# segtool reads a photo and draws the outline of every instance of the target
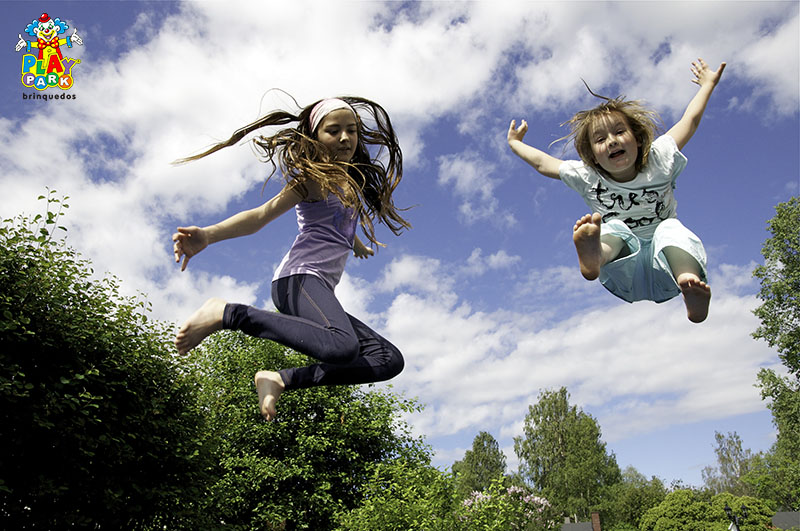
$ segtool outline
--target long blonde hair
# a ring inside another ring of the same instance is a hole
[[[373,220],[381,221],[396,235],[412,226],[400,214],[392,199],[392,194],[402,178],[402,151],[388,115],[380,105],[368,99],[351,96],[341,96],[356,112],[358,139],[354,156],[350,162],[337,161],[325,146],[316,139],[316,132],[310,130],[310,112],[320,100],[305,107],[297,115],[281,110],[274,111],[234,132],[228,140],[216,144],[200,154],[177,160],[172,164],[180,164],[200,159],[222,149],[236,144],[247,135],[264,127],[284,125],[297,122],[296,126],[282,129],[270,136],[256,136],[251,140],[261,159],[273,165],[267,182],[279,168],[286,182],[296,182],[301,193],[305,194],[304,180],[309,179],[317,183],[325,193],[334,194],[346,207],[353,208],[357,213],[364,233],[371,243],[383,245],[375,239]],[[359,113],[367,114],[375,124],[371,127],[365,123]],[[375,156],[370,154],[368,146],[378,147]]]

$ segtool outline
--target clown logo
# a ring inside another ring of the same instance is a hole
[[[83,41],[74,29],[72,35],[59,38],[59,34],[65,33],[69,26],[58,18],[52,19],[47,13],[43,13],[38,19],[34,19],[25,29],[26,34],[36,38],[32,41],[27,41],[20,35],[15,50],[19,51],[26,47],[26,52],[31,52],[34,48],[38,49],[38,54],[24,53],[22,58],[21,79],[23,85],[42,91],[53,86],[64,90],[71,88],[74,83],[72,69],[80,60],[62,56],[61,46],[65,45],[70,49],[74,44],[83,45]]]

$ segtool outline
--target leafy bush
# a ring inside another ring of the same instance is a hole
[[[348,513],[339,514],[340,529],[356,531],[388,531],[399,530],[452,531],[455,526],[453,518],[453,484],[452,477],[423,462],[411,462],[403,459],[376,464],[374,472],[364,491],[364,498],[360,506]]]
[[[170,358],[169,335],[164,325],[148,321],[146,302],[119,296],[117,279],[108,277],[94,281],[91,265],[56,236],[60,212],[69,206],[50,192],[46,198],[47,212],[34,218],[5,219],[0,230],[0,437],[6,449],[0,456],[0,527],[7,529],[58,529],[70,527],[109,528],[196,527],[198,512],[190,501],[204,495],[204,452],[201,434],[202,418],[194,406],[192,383]]]
[[[728,531],[730,521],[724,509],[727,504],[736,515],[740,516],[739,531],[757,531],[769,528],[773,512],[765,501],[746,496],[738,497],[728,493],[724,493],[713,496],[710,501],[705,500],[695,491],[686,489],[674,491],[667,495],[662,503],[646,512],[641,520],[640,531],[695,531],[699,529],[706,531]],[[743,518],[742,506],[747,506],[748,516]]]

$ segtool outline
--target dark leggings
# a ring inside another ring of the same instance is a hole
[[[345,312],[331,290],[319,277],[302,274],[278,279],[272,283],[272,300],[280,313],[238,304],[226,304],[222,328],[240,330],[251,336],[272,340],[321,361],[311,366],[279,370],[287,390],[321,385],[360,384],[388,380],[401,372],[404,366],[402,354],[395,346],[360,321]]]

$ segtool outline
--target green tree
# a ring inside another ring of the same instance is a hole
[[[463,460],[455,462],[452,467],[452,471],[455,477],[457,498],[461,500],[467,499],[473,491],[481,492],[489,486],[493,480],[502,478],[506,470],[506,458],[493,436],[487,432],[481,431],[473,440],[472,449],[466,451]]]
[[[558,391],[545,391],[540,393],[537,404],[530,406],[524,422],[524,437],[515,437],[515,451],[520,461],[519,474],[564,514],[583,519],[589,519],[592,507],[598,504],[604,489],[620,480],[620,472],[614,454],[606,453],[606,445],[601,439],[601,430],[593,417],[569,405],[567,389],[563,387]]]
[[[797,510],[800,506],[800,383],[790,378],[781,377],[771,370],[762,369],[759,373],[758,377],[762,398],[771,400],[768,405],[772,413],[773,422],[777,429],[777,439],[768,452],[755,456],[750,465],[750,471],[742,478],[742,482],[750,487],[752,492],[759,497],[770,501],[776,510]]]
[[[713,496],[710,501],[706,500],[697,491],[686,489],[670,492],[661,503],[647,511],[641,520],[639,531],[728,531],[730,521],[724,509],[727,504],[740,517],[740,531],[759,531],[770,528],[771,517],[774,513],[766,502],[748,496],[738,497],[725,493]],[[747,506],[747,517],[743,518],[742,506]]]
[[[649,480],[630,465],[622,472],[621,481],[608,487],[599,506],[604,529],[611,531],[623,531],[638,530],[641,518],[646,511],[662,502],[666,496],[667,490],[662,481],[654,476]]]
[[[763,303],[753,312],[762,321],[752,337],[766,340],[771,347],[776,347],[783,362],[796,379],[800,379],[800,198],[794,196],[790,201],[778,204],[776,208],[776,214],[768,223],[768,229],[772,236],[766,240],[762,250],[765,262],[754,270],[753,275],[761,281],[759,296]]]
[[[754,457],[750,450],[743,448],[741,439],[736,432],[730,433],[726,436],[715,431],[717,467],[706,466],[702,471],[702,478],[707,488],[716,494],[727,492],[739,496],[752,494],[750,486],[741,480],[749,471]]]
[[[208,461],[202,436],[203,418],[194,405],[194,383],[177,366],[170,354],[170,335],[163,325],[148,321],[145,302],[119,296],[116,278],[93,279],[90,264],[56,235],[63,227],[57,226],[61,210],[68,206],[50,192],[46,198],[47,211],[31,220],[27,218],[5,219],[0,230],[0,439],[5,449],[0,455],[0,528],[13,529],[105,528],[109,529],[196,528],[204,525],[196,501],[206,495]]]
[[[770,451],[757,454],[751,462],[750,471],[742,478],[742,482],[748,485],[755,496],[768,502],[775,511],[793,511],[799,509],[797,504],[800,499],[800,469],[797,462],[789,460],[783,452],[776,451],[774,446]]]
[[[430,449],[411,435],[409,426],[399,418],[400,414],[418,409],[416,403],[370,387],[344,386],[319,387],[284,393],[280,399],[276,421],[267,422],[259,415],[253,377],[257,370],[268,368],[273,370],[310,363],[310,359],[272,342],[228,331],[215,333],[190,354],[189,362],[193,364],[201,384],[201,404],[208,414],[209,436],[215,443],[219,465],[214,474],[218,478],[206,500],[208,512],[217,516],[216,526],[227,529],[333,529],[338,516],[362,505],[379,464],[402,461],[422,469],[430,462]]]
[[[758,459],[751,472],[742,480],[754,488],[758,495],[772,500],[776,508],[789,510],[800,508],[800,199],[793,197],[790,201],[776,205],[776,214],[767,224],[771,234],[762,248],[765,263],[754,270],[754,276],[760,279],[761,287],[759,294],[762,303],[754,312],[762,323],[752,336],[767,341],[769,345],[777,348],[780,358],[790,374],[787,378],[769,369],[762,369],[757,376],[763,399],[768,400],[778,434],[775,443],[768,453]]]

